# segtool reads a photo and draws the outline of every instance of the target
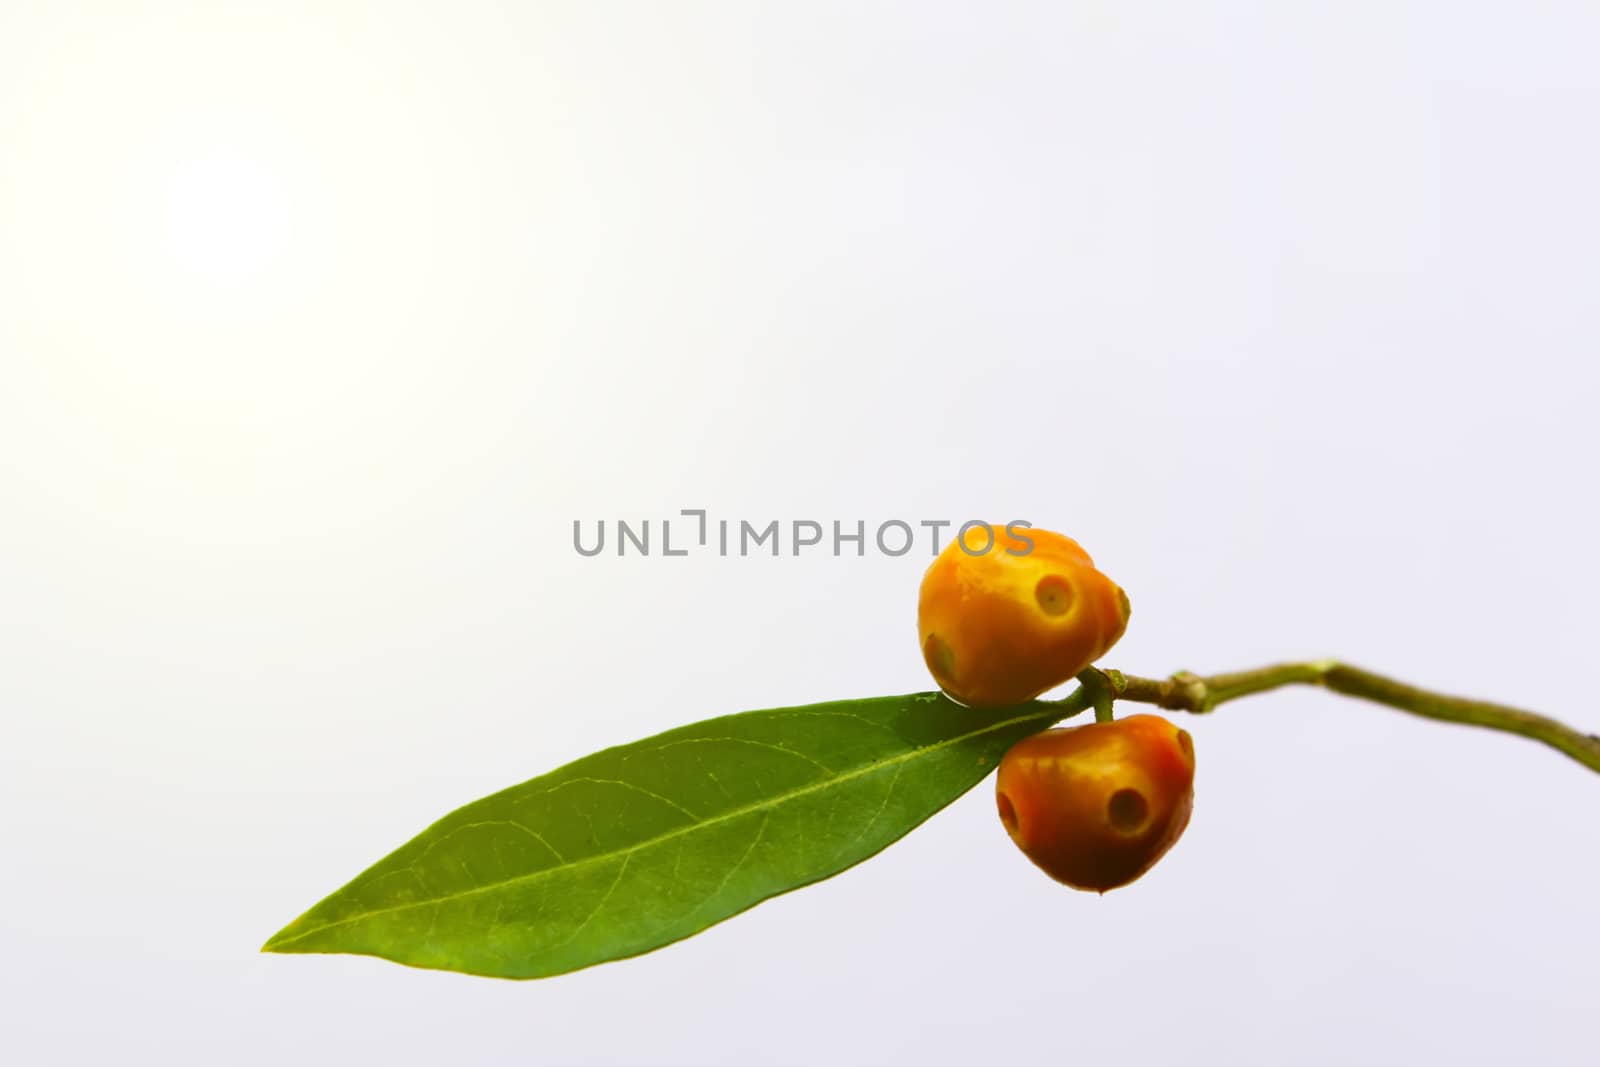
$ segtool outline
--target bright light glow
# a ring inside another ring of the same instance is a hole
[[[176,167],[166,183],[165,224],[166,247],[177,269],[220,281],[242,281],[255,278],[281,255],[288,236],[290,213],[280,178],[261,161],[237,154],[220,154],[187,159]]]

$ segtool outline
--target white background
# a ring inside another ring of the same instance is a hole
[[[1107,664],[1147,675],[1331,655],[1447,690],[1517,702],[1597,730],[1596,285],[1600,278],[1600,16],[1591,2],[1077,3],[1058,4],[0,5],[0,1060],[16,1064],[1258,1064],[1595,1063],[1600,780],[1550,749],[1305,691],[1259,697],[1194,721],[1200,784],[1192,829],[1151,876],[1101,899],[1038,876],[1001,833],[987,783],[873,862],[652,956],[521,985],[408,969],[366,958],[259,956],[266,936],[447,809],[603,746],[736,709],[928,688],[912,626],[922,558],[580,559],[570,522],[656,517],[697,506],[731,519],[1024,519],[1077,536],[1133,598],[1133,626]]]

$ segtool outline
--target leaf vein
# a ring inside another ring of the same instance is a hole
[[[622,880],[632,858],[632,853],[626,853],[623,857],[615,876],[605,892],[585,917],[566,938],[549,947],[546,951],[554,951],[563,947],[575,940],[578,936],[600,912],[611,897]]]
[[[618,779],[590,777],[577,777],[557,784],[548,789],[532,796],[539,797],[549,796],[570,785],[583,784],[594,784],[614,786],[642,794],[674,809],[692,820],[700,820],[699,816],[668,797],[633,783]]]
[[[882,799],[872,816],[852,840],[853,844],[863,839],[883,814],[899,780],[904,767],[903,763],[896,768]]]
[[[778,752],[804,761],[831,775],[835,773],[834,769],[805,754],[781,745],[750,739],[731,737],[716,736],[710,737],[681,739],[657,746],[646,751],[652,754],[680,746],[713,743],[726,743],[753,746]]]

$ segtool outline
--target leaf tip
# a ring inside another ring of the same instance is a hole
[[[291,953],[300,951],[291,944],[299,938],[301,931],[297,930],[301,921],[297,919],[274,934],[262,945],[259,951],[263,953]]]

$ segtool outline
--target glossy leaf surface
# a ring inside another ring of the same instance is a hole
[[[708,720],[595,754],[456,810],[368,869],[269,940],[266,951],[361,953],[419,966],[510,978],[542,977],[645,952],[696,933],[771,896],[826,878],[879,852],[984,778],[1009,746],[1069,713],[1064,705],[1037,703],[1002,709],[966,709],[936,692],[749,712]]]

